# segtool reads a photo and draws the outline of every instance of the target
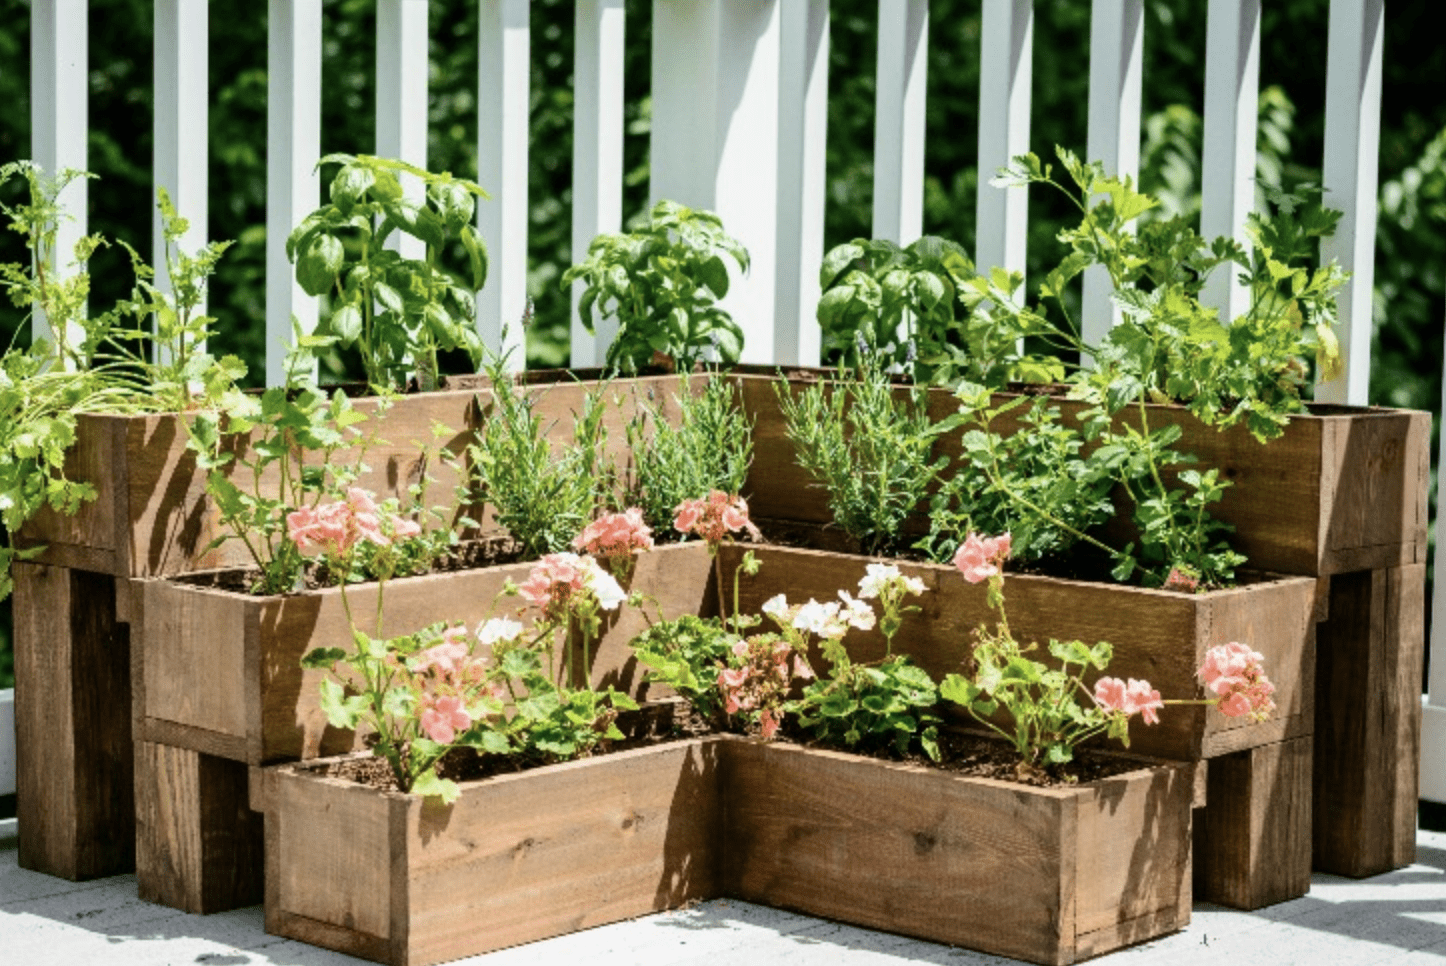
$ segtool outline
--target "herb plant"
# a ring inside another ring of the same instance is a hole
[[[425,389],[436,386],[439,351],[464,349],[480,364],[484,349],[475,328],[474,292],[485,284],[488,262],[484,243],[474,224],[475,199],[488,197],[480,186],[447,173],[435,174],[399,161],[363,155],[332,154],[322,158],[317,165],[341,164],[330,184],[330,202],[305,217],[288,237],[286,250],[295,267],[297,283],[311,296],[331,295],[333,306],[325,329],[344,347],[357,346],[369,385],[380,388],[401,388],[413,370]],[[460,242],[469,260],[464,286],[440,266],[442,257],[453,241]],[[384,246],[394,232],[402,232],[425,243],[425,258],[411,260]],[[399,174],[416,176],[425,186],[425,198],[420,205],[405,198]]]
[[[944,428],[930,419],[923,390],[895,388],[883,368],[867,355],[856,379],[848,379],[841,370],[838,382],[810,385],[795,395],[782,380],[775,385],[789,438],[794,444],[796,459],[818,485],[826,488],[834,521],[869,554],[885,554],[900,546],[905,522],[926,497],[930,486],[947,464],[947,457],[933,458],[933,445]]]
[[[658,404],[640,403],[638,413],[628,424],[627,433],[633,459],[632,498],[643,510],[645,519],[656,529],[670,527],[675,509],[686,500],[714,490],[730,493],[741,492],[752,458],[752,423],[737,404],[733,384],[717,374],[710,375],[699,395],[691,393],[685,376],[674,399],[679,412],[676,429]]]
[[[600,235],[591,243],[585,260],[567,270],[560,281],[564,289],[580,278],[586,284],[579,302],[580,317],[589,332],[594,331],[593,308],[603,317],[616,317],[618,328],[607,354],[607,365],[630,374],[653,362],[656,354],[667,358],[681,372],[687,373],[712,350],[722,363],[736,363],[743,347],[743,331],[717,302],[728,294],[730,283],[726,259],[731,258],[744,273],[750,260],[744,246],[726,233],[717,215],[664,200],[653,206],[648,224],[630,233]]]

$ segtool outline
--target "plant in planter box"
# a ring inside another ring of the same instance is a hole
[[[724,363],[736,363],[743,346],[743,331],[717,303],[729,293],[729,274],[725,258],[731,258],[744,273],[750,264],[746,248],[726,233],[717,215],[664,200],[653,206],[647,225],[627,234],[602,234],[592,241],[585,260],[564,272],[560,283],[565,289],[580,279],[586,284],[577,308],[586,329],[593,332],[593,307],[604,317],[614,316],[619,326],[607,354],[607,365],[630,375],[660,357],[680,372],[687,373],[711,351]]]
[[[330,202],[303,218],[287,239],[287,255],[295,265],[297,283],[311,296],[331,295],[333,307],[322,334],[333,336],[342,347],[357,346],[369,386],[400,389],[414,371],[422,388],[435,388],[439,375],[438,352],[463,348],[479,363],[484,349],[475,329],[474,292],[485,284],[488,265],[486,248],[474,225],[475,199],[488,197],[480,186],[446,173],[432,173],[400,161],[363,155],[332,154],[320,159],[316,165],[341,164],[330,184]],[[459,241],[467,255],[466,289],[441,267],[442,256],[453,241]],[[407,259],[385,245],[395,231],[423,241],[427,251],[423,259]],[[426,195],[421,205],[405,198],[400,174],[421,179]]]

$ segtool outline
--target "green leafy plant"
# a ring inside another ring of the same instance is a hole
[[[718,303],[730,290],[729,274],[725,258],[730,258],[746,273],[750,262],[746,248],[725,232],[721,220],[710,211],[694,210],[664,199],[653,206],[648,224],[630,233],[599,235],[590,245],[586,259],[565,271],[560,282],[565,289],[581,279],[585,286],[579,302],[580,317],[589,332],[594,331],[593,310],[617,320],[617,332],[608,350],[607,365],[630,374],[651,363],[657,353],[669,358],[679,371],[687,373],[712,350],[723,363],[736,363],[743,346],[744,332]]]
[[[604,419],[607,405],[605,388],[587,394],[574,422],[572,442],[556,455],[548,439],[548,427],[537,411],[538,398],[516,384],[498,361],[489,369],[492,379],[492,408],[469,451],[476,478],[476,501],[493,505],[497,521],[517,540],[525,554],[533,556],[564,550],[612,492],[613,466],[606,452],[607,435]]]
[[[933,444],[944,429],[929,418],[923,390],[895,388],[883,368],[867,354],[855,380],[841,371],[837,381],[810,385],[795,394],[783,380],[775,385],[788,436],[793,443],[797,460],[818,486],[826,488],[835,523],[858,541],[866,554],[884,554],[902,545],[904,523],[926,497],[930,486],[947,464],[947,457],[933,458]]]
[[[713,490],[737,494],[743,487],[752,458],[752,421],[740,410],[732,382],[711,373],[700,394],[693,395],[684,376],[673,399],[678,413],[676,428],[667,417],[663,405],[640,401],[637,415],[628,423],[627,434],[633,459],[631,500],[641,507],[649,524],[660,531],[671,527],[675,509],[686,500]]]
[[[414,370],[425,389],[433,387],[439,374],[438,351],[464,349],[480,364],[484,349],[475,328],[474,292],[485,284],[489,259],[482,239],[474,225],[475,199],[488,197],[480,186],[447,173],[435,174],[403,162],[364,155],[331,154],[316,165],[341,164],[330,184],[330,202],[305,217],[288,236],[286,251],[295,265],[296,281],[310,296],[331,295],[332,307],[325,329],[343,347],[357,346],[369,385],[400,388]],[[451,241],[460,241],[468,257],[465,288],[439,264]],[[419,239],[425,246],[425,258],[410,259],[385,246],[395,231]],[[425,185],[425,198],[419,205],[405,197],[400,176],[407,173]]]
[[[723,702],[717,683],[717,671],[726,665],[728,657],[739,638],[724,627],[721,619],[684,615],[677,618],[654,623],[630,644],[638,660],[649,669],[644,680],[671,688],[689,703],[698,716],[708,721],[721,721]]]

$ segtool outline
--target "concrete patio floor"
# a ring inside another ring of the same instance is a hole
[[[1160,940],[1092,960],[1101,966],[1187,966],[1234,963],[1256,966],[1350,966],[1446,964],[1446,833],[1418,832],[1419,862],[1406,869],[1362,881],[1317,874],[1307,897],[1249,914],[1197,902],[1188,929]],[[0,842],[0,966],[341,966],[362,961],[265,934],[260,906],[203,918],[139,901],[133,875],[76,884],[18,869],[14,842]],[[732,900],[715,900],[687,909],[608,926],[461,961],[472,966],[522,966],[556,964],[588,966],[701,966],[719,963],[783,963],[804,966],[885,966],[914,963],[948,966],[1007,966],[1015,961],[840,924]]]

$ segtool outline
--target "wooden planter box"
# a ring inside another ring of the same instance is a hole
[[[727,846],[718,834],[717,739],[705,738],[617,753],[464,784],[459,800],[450,806],[316,775],[312,764],[282,766],[260,773],[255,805],[266,813],[266,931],[395,966],[424,966],[621,920],[716,896],[718,852]]]
[[[256,765],[346,751],[352,746],[353,735],[329,727],[320,708],[318,686],[328,672],[302,669],[300,658],[315,647],[353,647],[339,589],[263,597],[218,590],[179,580],[157,579],[142,582],[143,613],[140,739]],[[463,621],[472,630],[488,616],[505,582],[523,583],[533,564],[517,564],[389,581],[385,590],[386,634],[407,633],[439,620]],[[713,606],[711,562],[703,544],[665,546],[639,558],[629,587],[657,598],[667,617],[708,612]],[[593,646],[592,681],[641,696],[642,673],[627,644],[647,627],[636,608],[626,608]],[[361,584],[347,590],[358,620],[375,613],[377,585]],[[523,601],[514,597],[502,607],[519,610]]]
[[[281,766],[256,773],[252,797],[266,815],[267,931],[382,962],[418,966],[528,942],[709,898],[729,896],[1043,963],[1069,963],[1179,929],[1190,920],[1192,765],[1145,763],[1139,771],[1070,789],[1039,789],[839,754],[722,736],[651,747],[466,784],[450,808],[316,774],[324,762]]]
[[[1194,766],[1166,763],[1072,788],[1043,789],[832,752],[754,741],[732,741],[721,761],[721,796],[727,846],[722,852],[722,887],[729,896],[1043,964],[1071,963],[1181,929],[1189,921],[1191,909],[1191,832]]]
[[[1176,706],[1165,709],[1158,726],[1134,726],[1130,751],[1179,761],[1210,758],[1311,733],[1313,723],[1315,622],[1317,617],[1317,580],[1303,577],[1288,577],[1197,595],[1027,575],[1010,575],[1004,588],[1011,629],[1021,643],[1054,639],[1107,640],[1114,644],[1114,659],[1106,674],[1147,679],[1168,698],[1205,698],[1207,694],[1195,675],[1208,647],[1239,640],[1261,652],[1276,690],[1277,713],[1266,722],[1227,718],[1204,706]],[[986,622],[992,630],[997,615],[987,607],[985,584],[970,585],[953,566],[897,562],[902,571],[925,581],[929,591],[909,601],[923,610],[907,617],[895,641],[895,651],[908,654],[937,680],[960,668],[969,655],[974,630]],[[742,611],[757,614],[764,600],[784,592],[791,604],[836,598],[840,588],[855,593],[869,561],[859,556],[776,547],[753,548],[762,565],[757,576],[741,579]],[[876,629],[870,632],[851,631],[844,641],[855,660],[875,660],[885,656],[884,636]],[[744,549],[734,545],[720,551],[720,566],[730,575]]]

